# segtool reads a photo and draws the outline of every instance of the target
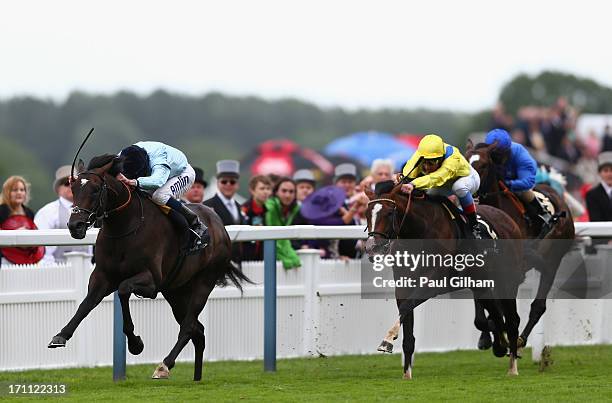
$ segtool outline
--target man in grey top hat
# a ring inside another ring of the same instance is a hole
[[[293,179],[296,184],[296,190],[297,194],[296,197],[299,204],[309,195],[314,192],[316,184],[314,176],[311,170],[305,169],[301,169],[294,172]]]
[[[600,153],[598,160],[598,169],[601,180],[598,186],[595,187],[588,191],[585,198],[590,221],[612,221],[612,151]]]
[[[55,173],[54,190],[58,196],[58,199],[43,206],[36,214],[34,218],[34,222],[39,229],[68,229],[67,224],[70,217],[73,201],[73,195],[68,181],[71,171],[71,165],[66,165],[58,168]],[[62,262],[66,260],[64,256],[65,252],[72,252],[76,251],[85,252],[91,252],[91,246],[64,246],[60,247],[54,246],[47,246],[44,257],[42,261],[47,263]]]
[[[238,161],[232,160],[221,160],[216,163],[217,175],[217,184],[218,190],[215,196],[205,201],[204,204],[214,209],[220,217],[225,225],[245,225],[244,218],[241,213],[240,205],[235,201],[234,197],[239,188],[239,174],[240,166]]]

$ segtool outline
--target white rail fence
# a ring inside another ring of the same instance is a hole
[[[47,349],[47,343],[70,319],[86,293],[88,276],[92,269],[89,255],[77,252],[69,254],[68,263],[43,266],[0,267],[0,371],[39,368],[110,365],[112,361],[112,296],[107,297],[82,323],[64,349]],[[379,342],[396,317],[395,301],[360,299],[360,262],[321,260],[317,251],[299,251],[304,265],[299,269],[285,271],[277,264],[277,348],[279,357],[374,353]],[[204,323],[207,343],[205,353],[206,360],[255,359],[263,357],[263,262],[245,262],[242,269],[257,284],[247,285],[243,296],[233,287],[215,289],[200,319]],[[535,330],[530,341],[556,345],[612,343],[612,300],[551,300],[542,322]],[[415,311],[415,331],[417,351],[443,351],[475,348],[478,333],[473,326],[473,301],[442,298],[427,302]],[[133,298],[130,302],[137,334],[142,335],[146,350],[139,356],[128,355],[128,363],[159,363],[176,341],[179,328],[161,294],[156,300]],[[348,232],[356,238],[364,236],[363,227],[282,227],[257,230],[252,227],[227,227],[233,240],[264,239],[272,233],[284,238],[323,238],[346,237]],[[0,245],[79,244],[63,230],[43,231],[0,231]],[[585,257],[586,265],[596,265],[601,272],[609,273],[612,267],[612,248],[599,246],[598,254]],[[519,307],[523,324],[528,316],[530,300],[519,300]],[[593,235],[612,233],[612,222],[604,228],[584,227]],[[190,343],[178,360],[193,360],[193,350]],[[532,287],[537,275],[531,272],[523,289]],[[82,243],[90,244],[96,241],[93,231]],[[396,350],[401,351],[401,337],[396,343]]]

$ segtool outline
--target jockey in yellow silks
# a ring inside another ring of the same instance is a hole
[[[414,189],[426,189],[428,194],[448,196],[454,193],[458,198],[475,237],[480,239],[480,234],[476,214],[476,209],[472,194],[476,193],[480,185],[480,177],[476,171],[461,154],[458,148],[445,143],[440,137],[434,134],[429,134],[421,139],[417,150],[403,168],[402,173],[404,178],[412,179],[410,183],[402,184],[402,192],[409,193]]]

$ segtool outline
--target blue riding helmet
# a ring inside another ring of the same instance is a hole
[[[142,177],[147,177],[151,175],[149,157],[146,151],[142,148],[136,145],[132,145],[125,148],[121,151],[120,155],[123,159],[123,174],[129,179],[136,179]]]
[[[497,148],[501,151],[505,151],[510,149],[512,143],[511,138],[509,134],[506,130],[502,129],[494,129],[487,133],[485,140],[485,143],[490,145],[497,141]]]

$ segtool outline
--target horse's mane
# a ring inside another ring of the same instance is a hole
[[[474,146],[474,150],[475,148],[476,150],[486,148],[490,146],[489,144],[485,143],[479,143]]]
[[[94,157],[90,161],[87,167],[87,170],[91,170],[93,169],[100,168],[112,162],[111,166],[107,172],[111,175],[114,176],[123,171],[122,170],[123,159],[117,155],[109,154],[106,154]]]

